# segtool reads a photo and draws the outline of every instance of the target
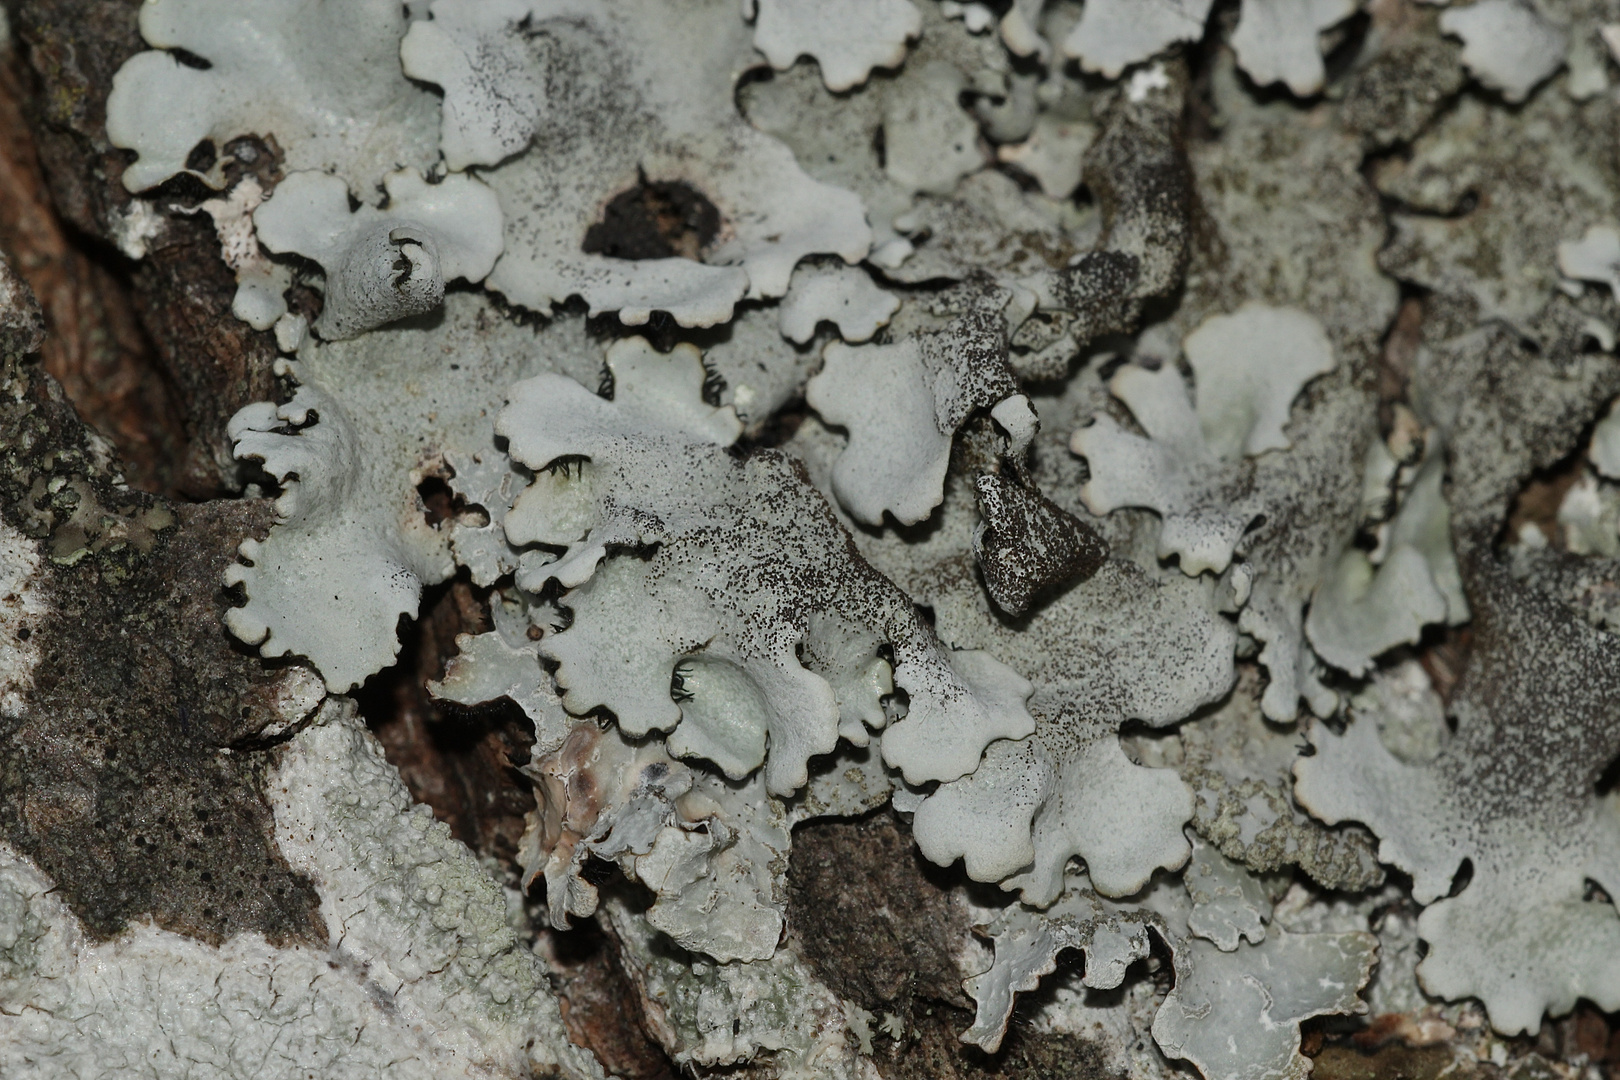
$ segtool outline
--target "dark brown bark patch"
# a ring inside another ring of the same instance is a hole
[[[643,180],[639,185],[612,198],[604,208],[602,219],[588,228],[581,247],[583,251],[628,260],[678,257],[697,259],[719,232],[721,221],[718,209],[705,196],[684,182],[655,182]]]
[[[15,350],[28,336],[17,331],[0,335],[0,519],[38,544],[45,557],[28,585],[48,598],[43,615],[7,618],[0,629],[37,648],[39,658],[18,710],[0,716],[0,836],[37,863],[93,936],[110,937],[140,916],[170,930],[216,943],[243,931],[258,931],[274,942],[324,940],[314,888],[288,867],[273,843],[273,817],[263,794],[263,732],[286,719],[280,701],[298,671],[268,668],[228,638],[220,620],[228,602],[218,583],[241,538],[266,532],[273,512],[265,500],[188,507],[119,486],[55,381]],[[0,264],[0,294],[13,298],[0,324],[21,324],[27,289]]]
[[[183,454],[183,428],[167,384],[139,323],[130,289],[127,260],[64,224],[54,211],[31,132],[23,114],[24,82],[15,52],[0,55],[0,245],[40,302],[48,334],[41,346],[42,367],[60,382],[81,417],[114,442],[131,485],[161,494],[172,487],[174,469]]]
[[[965,916],[952,906],[941,883],[945,873],[923,862],[909,834],[886,809],[859,819],[810,823],[796,830],[789,871],[788,924],[814,971],[839,996],[871,1011],[908,1015],[915,997],[968,1007],[952,948],[970,933]]]
[[[991,1056],[960,1042],[958,1036],[972,1024],[972,1003],[963,992],[955,950],[971,931],[964,909],[951,903],[948,888],[954,878],[921,859],[909,832],[887,808],[860,819],[811,822],[795,831],[788,878],[788,928],[814,973],[843,999],[873,1014],[872,1058],[884,1080],[1047,1080],[1123,1080],[1109,1070],[1099,1047],[1078,1036],[1034,1032],[1015,1026],[997,1054]]]
[[[271,332],[254,330],[230,311],[236,288],[234,276],[221,260],[220,245],[210,219],[201,213],[193,218],[171,217],[134,275],[135,295],[145,327],[182,404],[187,451],[177,472],[177,485],[184,493],[203,498],[236,489],[236,467],[225,425],[242,405],[277,398],[272,369],[277,353]]]
[[[1438,1080],[1443,1076],[1464,1080],[1479,1075],[1479,1071],[1465,1066],[1459,1071],[1455,1054],[1451,1047],[1443,1045],[1416,1048],[1397,1043],[1369,1052],[1363,1052],[1345,1044],[1328,1046],[1315,1056],[1311,1076],[1316,1080]]]
[[[999,1053],[991,1056],[959,1042],[956,1035],[972,1023],[972,1014],[940,1004],[923,1009],[915,1017],[907,1038],[897,1042],[878,1039],[873,1057],[884,1080],[1090,1080],[1127,1080],[1122,1074],[1109,1068],[1099,1048],[1079,1036],[1036,1032],[1016,1027],[1009,1033]]]
[[[505,699],[472,709],[432,699],[425,684],[443,677],[446,660],[457,654],[456,635],[483,633],[491,628],[487,608],[478,592],[465,579],[458,579],[426,592],[420,617],[405,628],[399,663],[369,679],[356,696],[363,714],[416,801],[428,805],[455,837],[480,854],[492,855],[515,867],[526,816],[536,806],[532,786],[513,766],[527,763],[534,742],[533,725],[516,705]]]
[[[674,1080],[678,1074],[669,1060],[647,1031],[637,991],[616,958],[612,941],[593,920],[579,920],[573,928],[564,933],[551,932],[549,961],[563,1019],[571,1041],[592,1051],[610,1075],[628,1080]]]

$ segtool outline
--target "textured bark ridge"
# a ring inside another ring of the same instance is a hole
[[[169,440],[183,443],[182,455],[154,478],[193,497],[205,497],[238,487],[225,423],[242,405],[272,396],[275,344],[269,331],[255,331],[230,313],[237,283],[219,255],[220,243],[209,215],[193,210],[209,193],[183,176],[136,200],[119,183],[128,155],[107,143],[104,108],[113,75],[126,60],[144,47],[135,24],[140,4],[103,0],[49,0],[15,5],[14,30],[27,64],[28,104],[39,157],[57,212],[80,234],[145,252],[139,264],[129,263],[134,309],[156,355],[149,385],[169,384],[180,424]],[[278,178],[274,148],[266,146],[255,157],[253,171],[267,187]],[[124,257],[111,250],[104,256],[117,265]]]
[[[837,993],[864,1008],[907,1016],[937,1002],[965,1009],[969,1003],[961,990],[961,974],[947,943],[968,934],[968,920],[961,908],[954,908],[944,887],[952,875],[926,863],[915,851],[909,832],[884,810],[863,819],[807,826],[799,831],[791,863],[789,920],[812,966]],[[852,863],[864,872],[857,876],[850,873]]]
[[[320,940],[314,891],[291,871],[272,844],[270,813],[260,791],[261,746],[315,705],[310,673],[301,668],[270,669],[233,647],[219,627],[226,600],[218,582],[242,531],[263,531],[271,523],[271,505],[261,500],[189,506],[133,491],[116,482],[105,444],[81,424],[57,383],[37,363],[41,318],[25,286],[6,267],[0,270],[0,296],[7,296],[0,361],[0,515],[15,565],[32,603],[7,606],[0,631],[36,659],[0,716],[0,826],[7,841],[36,861],[92,934],[107,937],[144,915],[162,927],[214,942],[251,929],[275,941]]]
[[[82,417],[110,439],[119,450],[127,479],[138,489],[163,492],[173,488],[175,463],[182,457],[184,435],[170,385],[156,365],[153,347],[142,329],[130,291],[125,256],[88,238],[57,216],[23,108],[32,79],[16,49],[0,55],[0,245],[40,302],[47,335],[39,347],[42,367],[60,382]]]

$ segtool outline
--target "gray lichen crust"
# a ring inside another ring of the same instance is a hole
[[[1613,718],[1620,659],[1614,639],[1556,601],[1514,581],[1492,555],[1482,552],[1465,561],[1466,581],[1474,601],[1474,641],[1467,670],[1450,707],[1458,728],[1431,762],[1407,765],[1384,748],[1373,725],[1358,719],[1342,737],[1314,729],[1315,755],[1296,764],[1298,797],[1312,812],[1330,821],[1351,819],[1365,822],[1380,838],[1380,858],[1412,874],[1414,898],[1427,905],[1418,927],[1431,950],[1417,971],[1426,989],[1444,997],[1476,996],[1486,1003],[1494,1027],[1509,1033],[1535,1028],[1544,1012],[1562,1013],[1582,995],[1607,1008],[1620,999],[1612,957],[1620,946],[1620,919],[1609,902],[1587,898],[1589,880],[1613,895],[1620,884],[1620,831],[1611,797],[1597,793],[1599,776],[1620,751]],[[1449,896],[1463,860],[1473,864],[1473,880]]]
[[[1245,665],[1230,697],[1218,710],[1183,725],[1179,731],[1181,759],[1176,768],[1195,795],[1191,827],[1223,855],[1258,873],[1271,873],[1294,866],[1325,888],[1360,892],[1383,879],[1371,837],[1358,827],[1325,828],[1301,809],[1293,800],[1291,768],[1298,754],[1299,733],[1267,721],[1261,712],[1257,672]]]
[[[373,737],[355,720],[352,705],[334,701],[282,750],[268,785],[279,849],[317,892],[326,945],[273,944],[256,932],[239,933],[217,948],[149,924],[135,925],[109,942],[91,942],[48,878],[9,849],[0,851],[0,903],[7,929],[0,979],[0,1064],[9,1071],[43,1077],[116,1076],[136,1067],[169,1076],[205,1069],[220,1077],[305,1077],[312,1069],[324,1075],[566,1077],[587,1080],[603,1073],[587,1052],[569,1045],[541,961],[522,945],[507,921],[505,897],[472,855],[409,796]]]
[[[50,1076],[570,1076],[725,1069],[758,1080],[1080,1074],[1300,1080],[1358,1021],[1301,1037],[1305,1020],[1392,1009],[1359,1038],[1484,1044],[1587,1004],[1620,1009],[1620,832],[1613,788],[1620,672],[1620,158],[1620,0],[1012,0],[352,0],[150,0],[137,12],[84,0],[42,0],[19,9],[53,196],[132,260],[211,488],[243,497],[183,503],[136,491],[34,358],[44,323],[18,277],[0,263],[0,1072]],[[502,807],[502,840],[474,853],[407,794],[401,775],[451,823],[447,791]],[[443,746],[489,723],[478,781],[442,784]],[[206,304],[176,262],[219,244]],[[611,1042],[634,1025],[655,1065],[624,1064]],[[601,953],[576,967],[567,935],[597,939]],[[390,688],[444,711],[430,724]]]

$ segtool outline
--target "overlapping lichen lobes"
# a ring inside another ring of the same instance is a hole
[[[1611,1009],[1620,1001],[1620,982],[1612,960],[1620,946],[1620,920],[1609,901],[1588,899],[1588,882],[1595,882],[1612,897],[1620,883],[1620,827],[1612,797],[1597,791],[1599,777],[1620,751],[1613,711],[1620,686],[1620,650],[1613,638],[1552,599],[1513,579],[1490,552],[1478,549],[1463,563],[1475,619],[1472,653],[1451,705],[1457,730],[1428,764],[1404,764],[1383,747],[1373,724],[1359,718],[1342,737],[1317,728],[1311,738],[1318,752],[1296,765],[1300,801],[1325,820],[1361,820],[1381,838],[1380,857],[1413,874],[1413,896],[1427,907],[1418,928],[1431,947],[1418,973],[1428,991],[1446,997],[1479,996],[1496,1028],[1509,1033],[1535,1028],[1544,1012],[1566,1012],[1580,995]],[[1464,859],[1472,864],[1473,878],[1451,897],[1454,878]]]
[[[1114,896],[1134,892],[1159,866],[1178,867],[1188,852],[1180,829],[1193,810],[1188,792],[1172,772],[1137,766],[1121,750],[1117,732],[1129,718],[1155,726],[1173,724],[1227,692],[1233,677],[1234,628],[1216,609],[1211,583],[1180,574],[1154,575],[1123,559],[1108,560],[1089,580],[1069,585],[1014,623],[992,606],[974,569],[971,535],[977,508],[961,477],[949,482],[939,528],[913,550],[896,536],[861,537],[868,556],[932,608],[938,634],[952,645],[1016,658],[1035,687],[1029,706],[1037,725],[1033,738],[993,742],[975,773],[940,787],[916,809],[915,829],[924,855],[946,865],[961,857],[970,876],[1020,889],[1028,902],[1046,905],[1061,892],[1064,868],[1074,854],[1084,857],[1098,888]]]
[[[528,822],[520,853],[526,882],[544,875],[549,920],[554,927],[567,928],[570,916],[587,917],[597,912],[599,890],[582,875],[589,859],[617,860],[627,876],[635,877],[653,891],[655,900],[645,913],[648,923],[683,947],[721,960],[767,961],[774,953],[783,931],[781,861],[789,847],[793,808],[765,793],[759,774],[737,786],[673,760],[657,738],[632,742],[620,732],[588,721],[578,722],[559,748],[523,769],[534,783],[537,805]]]
[[[1320,681],[1303,633],[1304,607],[1355,533],[1360,506],[1357,470],[1376,429],[1375,402],[1365,379],[1395,306],[1395,291],[1373,263],[1385,229],[1375,195],[1354,170],[1362,149],[1341,130],[1301,126],[1289,108],[1258,104],[1238,87],[1230,62],[1221,59],[1212,72],[1212,95],[1227,122],[1221,137],[1189,149],[1194,181],[1219,242],[1192,246],[1184,294],[1161,328],[1138,339],[1138,356],[1165,366],[1175,361],[1174,336],[1191,343],[1198,328],[1256,305],[1297,309],[1318,322],[1333,350],[1335,369],[1286,399],[1294,406],[1283,429],[1291,447],[1227,462],[1199,452],[1205,410],[1196,387],[1183,403],[1173,367],[1152,377],[1126,369],[1115,376],[1121,393],[1155,441],[1136,440],[1105,417],[1075,435],[1076,450],[1095,449],[1105,460],[1085,490],[1099,511],[1137,498],[1165,514],[1159,554],[1178,553],[1184,569],[1220,568],[1239,553],[1248,579],[1239,627],[1262,643],[1261,662],[1269,672],[1264,711],[1275,720],[1293,719],[1302,696],[1314,710],[1331,711],[1335,698]],[[1263,369],[1294,360],[1291,348],[1283,354],[1246,354],[1244,366]],[[1221,398],[1242,400],[1246,388],[1257,408],[1264,389],[1240,379],[1221,391]],[[1240,424],[1244,443],[1253,427]]]
[[[1176,956],[1177,982],[1153,1021],[1153,1036],[1168,1055],[1190,1061],[1206,1076],[1233,1080],[1303,1080],[1311,1074],[1312,1062],[1300,1052],[1300,1022],[1317,1016],[1365,1011],[1357,995],[1377,962],[1377,939],[1371,933],[1289,934],[1276,927],[1260,945],[1240,945],[1236,952],[1224,952],[1203,941],[1186,942]]]
[[[892,647],[895,682],[910,695],[909,712],[884,741],[887,759],[918,780],[953,778],[971,770],[986,742],[1028,732],[1027,684],[994,660],[954,658],[938,642],[905,595],[869,567],[796,461],[764,449],[737,460],[712,438],[717,425],[695,394],[702,370],[680,354],[625,362],[620,370],[638,381],[621,381],[611,404],[558,375],[519,385],[498,423],[518,461],[540,471],[571,458],[587,457],[575,480],[541,481],[518,498],[540,515],[548,504],[569,506],[569,486],[583,488],[588,515],[568,528],[577,538],[562,562],[535,572],[524,584],[535,589],[551,576],[579,585],[564,601],[574,610],[571,627],[546,638],[542,650],[557,662],[566,705],[575,713],[606,705],[631,735],[705,722],[707,688],[692,689],[685,704],[672,699],[671,680],[683,656],[739,673],[744,681],[717,680],[715,710],[740,709],[745,723],[764,726],[739,757],[712,744],[746,733],[713,729],[675,735],[735,776],[758,767],[769,732],[768,788],[787,795],[805,783],[809,757],[831,751],[838,741],[839,702],[827,679],[801,664],[796,650],[816,635],[816,616],[869,630]],[[620,554],[598,567],[610,544],[655,549],[644,559]],[[622,662],[601,665],[603,649]]]
[[[489,596],[494,632],[468,638],[432,692],[470,707],[508,697],[536,722],[521,885],[543,876],[548,923],[596,917],[673,1065],[834,1079],[1016,1067],[943,1054],[923,999],[979,1008],[963,1039],[995,1053],[1019,996],[1058,974],[1013,1042],[1082,1029],[1135,1074],[1301,1080],[1301,1021],[1358,1012],[1381,936],[1389,948],[1377,1002],[1477,996],[1501,1032],[1528,1031],[1581,999],[1620,1009],[1620,825],[1612,786],[1620,660],[1614,640],[1620,421],[1593,422],[1615,399],[1620,192],[1610,55],[1620,55],[1620,0],[1284,0],[946,4],[925,0],[451,0],[323,4],[153,0],[108,103],[109,185],[176,192],[242,175],[231,139],[269,163],[214,202],[233,270],[259,243],[256,326],[275,324],[283,385],[230,422],[241,476],[280,499],[179,508],[128,492],[49,387],[13,363],[39,330],[0,272],[0,628],[0,1019],[0,1055],[55,1042],[64,1070],[121,1056],[176,1073],[217,1046],[168,1016],[177,1000],[211,1000],[231,1038],[283,1070],[370,1070],[598,1073],[566,1040],[544,971],[511,927],[519,906],[407,796],[342,695],[391,663],[425,589],[462,571]],[[867,841],[791,869],[793,827],[815,816],[859,817],[892,798],[895,815],[837,827]],[[1556,511],[1513,502],[1536,472],[1582,453]],[[90,1045],[81,1000],[134,999]],[[1006,893],[920,873],[894,822],[909,822],[918,855]],[[195,630],[220,618],[276,669]],[[81,102],[51,112],[93,142]],[[967,941],[970,911],[995,951]]]
[[[1186,573],[1223,572],[1242,554],[1230,578],[1241,578],[1239,628],[1262,642],[1261,660],[1271,676],[1264,703],[1268,717],[1292,720],[1302,694],[1318,711],[1331,711],[1334,697],[1319,682],[1303,634],[1303,610],[1332,559],[1351,538],[1360,504],[1354,469],[1373,432],[1372,400],[1348,370],[1325,376],[1312,393],[1300,395],[1301,375],[1323,371],[1324,355],[1274,383],[1273,368],[1285,369],[1295,360],[1293,336],[1260,330],[1261,350],[1249,353],[1237,372],[1223,372],[1220,362],[1206,356],[1201,375],[1208,385],[1228,376],[1228,385],[1209,393],[1218,406],[1194,409],[1180,374],[1169,365],[1154,373],[1132,365],[1114,376],[1109,389],[1129,406],[1151,439],[1129,433],[1106,414],[1073,435],[1071,449],[1086,457],[1092,477],[1081,493],[1091,511],[1102,513],[1133,505],[1151,507],[1163,517],[1157,544],[1160,557],[1175,556]],[[1251,305],[1230,318],[1270,324],[1280,311]],[[1253,455],[1237,452],[1252,441],[1274,443],[1279,437],[1290,444]],[[1277,422],[1298,395],[1305,419]],[[1210,439],[1229,448],[1230,458],[1217,457]],[[1196,332],[1183,347],[1198,354]],[[1217,317],[1201,325],[1220,326]]]
[[[450,169],[460,170],[472,165],[494,165],[527,147],[546,99],[544,72],[535,69],[522,35],[511,31],[528,17],[528,6],[519,0],[467,4],[441,0],[429,7],[431,19],[414,21],[400,45],[404,74],[438,84],[447,100],[441,111],[440,148]]]
[[[1463,38],[1462,60],[1482,84],[1501,93],[1507,101],[1518,102],[1562,65],[1570,44],[1568,30],[1546,18],[1536,7],[1521,0],[1484,0],[1467,8],[1443,13],[1438,22],[1443,32]]]
[[[647,926],[633,902],[617,897],[607,906],[607,920],[617,938],[622,958],[643,1000],[657,1007],[656,1032],[676,1065],[737,1065],[776,1050],[788,1076],[870,1078],[871,1063],[859,1057],[842,1001],[822,983],[792,947],[779,949],[769,961],[745,964],[689,964],[671,955],[660,937]]]
[[[1065,55],[1077,58],[1085,70],[1116,78],[1128,66],[1149,59],[1179,41],[1195,40],[1202,36],[1204,23],[1211,6],[1211,0],[1166,0],[1137,8],[1119,0],[1102,0],[1086,9],[1061,47]]]
[[[845,0],[829,4],[787,0],[755,0],[755,45],[777,69],[789,68],[803,54],[814,56],[829,90],[844,91],[864,81],[874,67],[896,67],[905,59],[908,39],[916,38],[922,25],[921,13],[911,0]]]
[[[1222,952],[1235,952],[1241,940],[1257,945],[1265,939],[1273,912],[1272,897],[1279,877],[1263,881],[1200,840],[1191,836],[1193,852],[1182,878],[1192,905],[1187,917],[1189,934],[1210,941]]]
[[[466,175],[448,176],[430,185],[414,170],[401,169],[383,178],[384,208],[363,204],[351,211],[347,186],[338,178],[315,171],[296,172],[282,180],[273,196],[253,213],[253,227],[264,246],[276,254],[295,253],[319,262],[326,274],[323,308],[313,327],[326,340],[342,340],[400,319],[433,311],[442,305],[446,282],[458,279],[480,281],[489,273],[502,248],[500,207],[492,191]]]
[[[1584,317],[1602,313],[1601,299],[1591,293],[1573,298],[1558,290],[1560,242],[1577,241],[1591,225],[1614,221],[1620,205],[1620,166],[1598,148],[1612,141],[1612,108],[1603,98],[1577,102],[1566,91],[1538,92],[1519,109],[1505,110],[1466,95],[1414,143],[1410,158],[1392,159],[1374,175],[1379,192],[1398,200],[1403,209],[1392,217],[1395,231],[1378,264],[1394,277],[1468,302],[1480,323],[1498,319],[1550,352],[1574,351]]]
[[[1089,581],[1074,586],[1033,615],[1020,633],[1008,629],[983,599],[970,608],[940,611],[940,631],[957,644],[1003,652],[1017,636],[1019,654],[1037,687],[1029,705],[1038,722],[1031,740],[993,743],[979,771],[940,788],[917,810],[916,831],[924,853],[942,864],[964,856],[968,873],[979,880],[1002,880],[1036,905],[1048,904],[1062,892],[1064,869],[1073,855],[1085,857],[1093,882],[1108,895],[1125,895],[1140,889],[1157,867],[1179,867],[1189,850],[1180,830],[1193,811],[1190,795],[1173,772],[1144,768],[1131,762],[1120,748],[1117,731],[1128,718],[1158,726],[1175,722],[1225,693],[1232,681],[1233,628],[1213,610],[1207,585],[1183,579],[1158,582],[1131,564],[1113,561]]]
[[[378,330],[347,342],[306,341],[299,362],[283,368],[300,386],[284,406],[261,403],[244,409],[232,422],[238,458],[255,460],[286,486],[276,505],[279,522],[266,539],[244,541],[244,563],[229,568],[229,583],[242,586],[248,602],[226,616],[233,632],[267,656],[307,656],[334,691],[346,690],[391,663],[399,648],[396,627],[400,615],[415,615],[422,587],[446,579],[454,570],[450,539],[457,526],[430,526],[417,487],[423,476],[448,472],[447,460],[467,460],[491,444],[493,416],[509,383],[553,363],[565,366],[581,346],[577,322],[548,327],[544,354],[536,346],[536,333],[498,316],[487,300],[472,294],[452,294],[442,321]]]
[[[158,50],[137,55],[115,75],[107,109],[107,136],[114,145],[137,151],[137,160],[124,171],[123,182],[131,192],[152,188],[178,173],[189,172],[218,187],[223,182],[221,146],[240,135],[272,136],[282,148],[288,170],[314,169],[336,171],[356,193],[367,191],[388,172],[403,166],[425,168],[435,161],[433,98],[400,71],[399,44],[411,18],[408,8],[389,0],[315,6],[294,0],[223,6],[211,0],[164,0],[142,6],[141,35]],[[193,169],[187,164],[196,146],[212,139],[216,153],[212,168]]]
[[[994,960],[989,969],[964,983],[977,1002],[976,1022],[963,1037],[993,1051],[999,1044],[1010,1022],[1015,993],[1034,989],[1041,977],[1055,971],[1060,953],[1072,949],[1086,952],[1082,986],[1101,990],[1120,986],[1132,965],[1160,943],[1169,950],[1176,983],[1163,1000],[1149,1007],[1152,1036],[1166,1057],[1188,1060],[1207,1077],[1304,1080],[1311,1062],[1301,1054],[1301,1021],[1320,1015],[1364,1012],[1358,993],[1366,984],[1377,959],[1378,938],[1367,932],[1293,933],[1279,925],[1261,927],[1252,910],[1245,921],[1246,945],[1233,930],[1230,940],[1211,944],[1195,926],[1209,913],[1210,898],[1189,884],[1189,894],[1162,881],[1128,902],[1116,903],[1094,894],[1083,875],[1074,875],[1061,899],[1042,912],[1015,905],[999,915],[987,930],[994,940]],[[1269,915],[1270,908],[1264,889],[1251,879],[1238,886]],[[1174,1075],[1156,1055],[1148,1067],[1157,1075]],[[1223,873],[1242,877],[1242,871],[1228,864]]]
[[[740,88],[739,100],[749,121],[789,146],[804,171],[818,180],[855,192],[865,204],[874,235],[873,263],[907,281],[915,274],[961,279],[970,265],[950,250],[960,238],[955,229],[942,230],[941,202],[979,219],[970,242],[976,255],[994,258],[1022,248],[1027,237],[995,230],[995,225],[1027,226],[1034,212],[1004,203],[994,209],[1007,209],[1023,220],[995,222],[992,207],[967,207],[949,197],[957,182],[970,174],[991,184],[1008,179],[989,172],[974,173],[986,163],[973,116],[963,106],[960,97],[973,75],[1006,74],[1006,55],[984,38],[975,38],[942,16],[937,5],[922,5],[925,32],[905,64],[896,74],[872,80],[856,95],[836,95],[828,91],[815,70],[803,64]],[[938,241],[916,246],[908,237],[929,229]],[[907,210],[918,210],[923,221],[907,220]],[[882,143],[872,140],[882,130]]]
[[[998,1050],[1011,1016],[1015,993],[1037,989],[1041,977],[1056,970],[1058,954],[1068,949],[1085,952],[1084,986],[1101,990],[1115,989],[1123,982],[1128,965],[1147,956],[1152,944],[1151,930],[1162,940],[1168,933],[1163,919],[1146,910],[1123,910],[1108,904],[1088,890],[1074,887],[1044,913],[1016,905],[1007,909],[988,930],[995,940],[995,961],[990,969],[965,981],[965,989],[976,1000],[978,1009],[974,1025],[962,1037],[992,1053]]]
[[[1005,321],[1000,311],[1008,299],[1004,293],[968,300],[969,310],[937,330],[918,333],[896,344],[856,347],[834,343],[825,350],[823,369],[806,384],[806,400],[827,422],[847,428],[851,441],[835,465],[832,482],[839,503],[855,518],[867,524],[882,524],[886,513],[903,525],[924,520],[940,502],[954,435],[975,411],[991,409],[1018,395],[1018,387],[1008,363]],[[1029,432],[1022,431],[1011,452],[1021,458]],[[1021,408],[1031,429],[1035,421],[1026,403]]]
[[[475,143],[516,147],[497,136],[510,125],[512,101],[470,72],[519,64],[534,70],[546,88],[545,103],[532,102],[534,142],[546,149],[512,157],[485,174],[507,211],[506,252],[489,283],[516,303],[540,309],[580,294],[595,312],[617,312],[626,324],[645,323],[653,310],[668,311],[681,325],[706,326],[728,321],[741,297],[778,297],[786,291],[794,265],[805,255],[828,252],[853,263],[866,255],[871,235],[854,194],[813,181],[797,166],[788,148],[745,123],[732,105],[733,79],[753,61],[748,31],[735,4],[719,0],[676,12],[661,3],[583,4],[535,0],[519,20],[476,20],[453,0],[439,0],[434,11],[460,24],[457,45],[412,58],[412,74],[446,87],[446,106]],[[683,182],[703,191],[730,226],[708,255],[718,266],[673,258],[633,261],[585,253],[581,245],[602,204],[641,176],[656,182]]]

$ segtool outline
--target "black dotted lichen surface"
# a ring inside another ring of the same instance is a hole
[[[114,936],[137,917],[214,943],[242,931],[259,931],[275,942],[321,939],[314,888],[285,865],[272,841],[273,818],[262,793],[263,754],[252,751],[255,738],[276,716],[272,700],[286,673],[262,670],[256,659],[232,648],[220,627],[220,573],[240,536],[268,529],[272,509],[262,500],[179,506],[117,486],[59,387],[26,356],[39,342],[37,314],[19,282],[0,263],[0,294],[14,299],[0,314],[0,520],[40,544],[44,557],[33,583],[48,599],[36,625],[0,625],[39,651],[19,712],[0,715],[0,836],[36,862],[93,936]]]

